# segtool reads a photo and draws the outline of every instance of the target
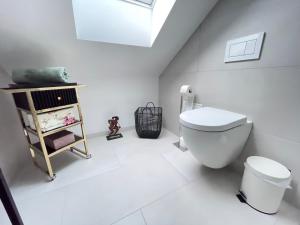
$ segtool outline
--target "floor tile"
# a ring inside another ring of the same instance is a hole
[[[176,139],[176,136],[169,132],[164,130],[163,132],[162,130],[162,135],[163,136],[158,139],[140,139],[136,137],[135,138],[134,140],[130,139],[128,140],[124,139],[122,143],[119,142],[118,144],[114,145],[115,152],[118,157],[121,164],[125,164],[129,159],[129,161],[136,156],[144,154],[145,155],[153,155],[162,154],[173,150],[176,149],[173,143]]]
[[[154,203],[142,209],[147,225],[197,225],[201,224],[210,225],[222,225],[226,224],[237,225],[250,225],[254,224],[269,225],[273,225],[275,221],[275,217],[259,213],[246,205],[239,202],[235,195],[239,187],[237,175],[233,173],[224,170],[220,171],[212,170],[202,167],[201,171],[202,175],[202,179],[196,182],[193,182],[183,187],[179,190],[170,194]]]
[[[274,225],[300,225],[300,210],[298,210],[285,202],[282,202],[280,209],[277,215],[275,216],[277,217],[276,221]]]
[[[235,197],[241,181],[241,176],[233,172],[228,168],[217,170],[208,169],[200,165],[189,152],[181,152],[172,144],[178,139],[175,135],[163,129],[160,139],[139,139],[134,130],[123,132],[124,138],[108,141],[103,137],[89,138],[89,148],[94,157],[89,160],[82,159],[69,153],[63,154],[57,157],[54,162],[57,173],[57,179],[53,182],[47,182],[47,176],[33,165],[26,165],[15,181],[12,190],[18,207],[26,225],[110,225],[114,224],[121,225],[127,224],[134,225],[215,225],[223,224],[240,225],[256,224],[269,225],[299,225],[299,211],[286,204],[282,204],[280,211],[276,216],[269,216],[259,213],[248,206],[239,202]],[[0,206],[0,225],[11,225],[1,205]]]
[[[112,224],[114,225],[146,225],[142,214],[140,210],[122,219],[115,223]]]
[[[35,197],[29,200],[18,202],[17,203],[18,208],[21,216],[25,225],[61,225],[62,217],[64,207],[65,197],[65,193],[60,190],[58,191],[54,191],[44,194]]]
[[[63,225],[80,225],[109,224],[137,210],[143,206],[158,199],[168,193],[180,187],[186,183],[185,179],[167,162],[160,155],[142,154],[131,158],[122,168],[79,182],[69,187],[67,191],[66,207],[63,219]],[[84,209],[84,218],[81,214]]]
[[[200,172],[201,166],[199,162],[191,155],[190,151],[183,152],[176,147],[174,145],[174,149],[165,153],[163,153],[163,157],[178,170],[178,172],[182,174],[187,180],[192,181],[196,180],[201,178],[201,174]]]
[[[103,137],[98,138],[93,138],[89,140],[89,149],[92,154],[92,159],[84,159],[69,152],[59,155],[53,159],[53,167],[57,175],[56,179],[50,183],[47,175],[35,166],[33,164],[28,164],[18,175],[12,186],[12,194],[18,199],[24,199],[33,197],[37,194],[43,193],[58,189],[85,179],[119,168],[120,164],[118,159],[112,147],[107,147],[106,142]],[[43,161],[39,162],[43,164]]]

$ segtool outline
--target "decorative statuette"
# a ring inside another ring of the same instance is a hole
[[[111,140],[119,138],[121,138],[124,136],[120,133],[118,133],[121,127],[118,121],[119,121],[119,117],[118,116],[114,116],[114,117],[111,118],[113,119],[108,120],[109,127],[108,127],[110,131],[109,135],[105,137],[108,139],[106,140]]]

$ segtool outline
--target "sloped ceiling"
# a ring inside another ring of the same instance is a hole
[[[0,0],[0,66],[9,73],[12,68],[44,66],[68,66],[77,65],[88,62],[93,62],[98,65],[98,71],[102,74],[126,74],[159,76],[169,63],[183,46],[205,17],[218,0],[177,0],[169,16],[152,48],[145,48],[113,44],[109,44],[87,41],[76,40],[76,34],[72,9],[72,4],[71,0],[28,0],[24,1],[14,0]],[[84,76],[92,76],[97,77],[97,74],[88,74],[77,70],[76,72]],[[67,68],[73,72],[72,68]]]

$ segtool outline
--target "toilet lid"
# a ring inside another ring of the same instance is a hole
[[[180,122],[183,126],[202,131],[206,131],[215,132],[228,130],[246,123],[247,117],[244,115],[210,107],[203,107],[195,110],[186,111],[180,114]]]
[[[289,179],[291,175],[291,173],[286,167],[279,163],[273,160],[264,157],[258,156],[250,156],[252,157],[248,157],[246,161],[248,166],[249,166],[254,170],[270,180],[277,181]]]

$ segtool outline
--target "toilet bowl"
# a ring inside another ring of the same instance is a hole
[[[211,168],[221,168],[226,166],[233,162],[239,155],[242,151],[250,133],[252,126],[252,122],[247,120],[246,116],[240,114],[210,107],[203,107],[198,109],[187,111],[180,114],[180,121],[183,138],[187,146],[195,158],[204,165]]]

